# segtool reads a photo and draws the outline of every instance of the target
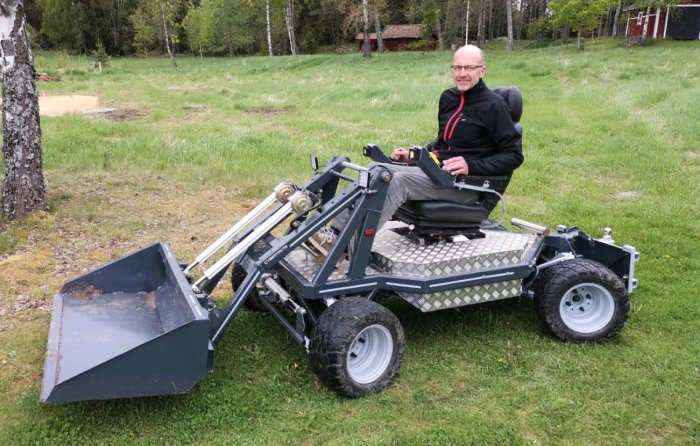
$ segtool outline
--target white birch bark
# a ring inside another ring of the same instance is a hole
[[[290,51],[292,55],[297,55],[299,51],[296,40],[294,28],[294,0],[287,0],[285,7],[285,21],[287,29],[290,47]]]
[[[371,45],[369,27],[369,9],[368,0],[362,0],[363,8],[363,32],[364,36],[363,43],[363,57],[367,58],[371,58]]]
[[[41,135],[37,90],[34,76],[33,57],[25,27],[26,23],[23,2],[19,0],[4,0],[0,5],[0,48],[3,88],[2,92],[4,177],[2,192],[2,212],[9,218],[19,217],[37,210],[48,210],[45,195],[45,186],[42,168]]]
[[[266,0],[266,25],[267,41],[269,53],[269,56],[274,56],[273,52],[271,32],[270,8],[270,0]]]
[[[164,28],[164,37],[166,48],[172,63],[177,70],[177,65],[174,52],[171,46],[171,42],[169,28],[168,23],[162,3],[160,3],[159,6]]]
[[[382,53],[384,50],[383,40],[381,30],[381,23],[380,19],[379,6],[377,5],[375,9],[375,32],[377,36],[377,52]]]
[[[615,13],[612,31],[612,36],[613,38],[617,37],[618,32],[618,28],[619,18],[621,10],[622,0],[618,0],[618,4]]]
[[[470,0],[468,0],[467,3],[467,8],[465,26],[465,46],[469,44],[469,24],[470,4]]]
[[[507,42],[507,51],[513,51],[513,29],[512,6],[512,0],[506,0],[507,24],[507,35],[508,39]]]

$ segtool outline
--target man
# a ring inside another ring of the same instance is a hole
[[[488,89],[482,79],[486,70],[484,55],[481,49],[471,44],[457,50],[453,56],[452,73],[455,87],[444,91],[440,98],[438,115],[439,129],[437,139],[427,146],[441,162],[442,168],[453,175],[510,176],[514,170],[522,164],[521,136],[514,126],[506,103],[500,96]],[[378,228],[388,221],[406,200],[435,200],[452,201],[464,204],[474,204],[480,195],[475,191],[445,188],[433,183],[419,168],[411,165],[406,148],[400,147],[391,152],[391,159],[408,165],[383,165],[393,173],[379,221]],[[349,213],[342,213],[331,224],[331,229],[322,230],[309,241],[325,256],[336,235],[347,221]]]

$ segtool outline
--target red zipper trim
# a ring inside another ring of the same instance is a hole
[[[461,112],[463,108],[465,100],[464,98],[464,94],[460,94],[460,105],[454,114],[450,118],[447,123],[445,131],[446,135],[445,139],[446,143],[450,138],[451,139],[457,124],[462,115]],[[451,123],[452,127],[450,128]]]

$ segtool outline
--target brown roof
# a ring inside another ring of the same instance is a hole
[[[419,38],[422,25],[418,24],[407,24],[405,25],[386,25],[382,33],[382,38],[385,39],[408,38]],[[356,36],[356,40],[363,40],[364,38],[363,33],[358,33]],[[376,40],[376,33],[370,33],[370,40]]]
[[[356,40],[363,40],[364,38],[364,33],[358,33],[356,36]],[[370,40],[376,40],[377,38],[377,37],[376,33],[370,33]]]
[[[420,38],[421,24],[407,24],[405,25],[387,25],[383,31],[381,36],[385,39],[398,38]]]

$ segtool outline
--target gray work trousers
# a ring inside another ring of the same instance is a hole
[[[394,172],[388,188],[386,199],[382,209],[377,229],[381,228],[394,214],[403,203],[409,200],[417,200],[426,201],[431,200],[450,201],[465,204],[474,204],[479,198],[479,192],[468,190],[461,190],[443,187],[436,184],[417,166],[406,166],[390,164],[373,163],[369,167],[380,165]],[[332,221],[331,226],[339,232],[346,224],[349,218],[349,213],[346,209]]]

